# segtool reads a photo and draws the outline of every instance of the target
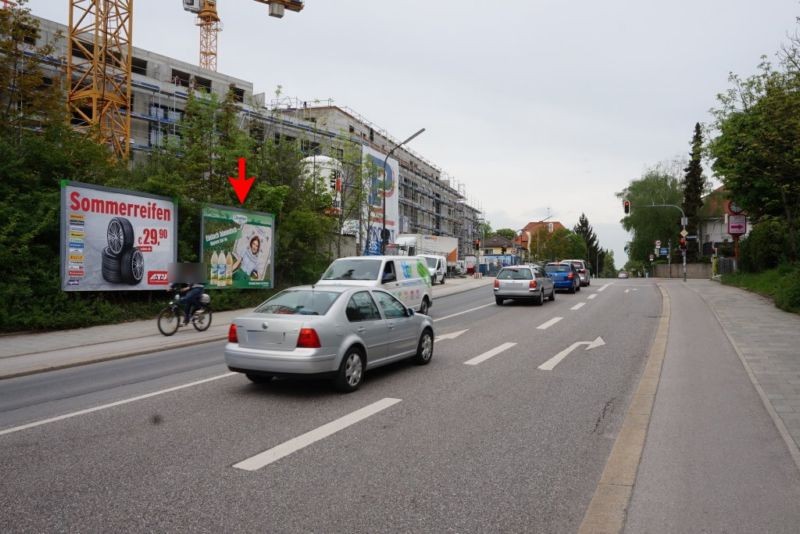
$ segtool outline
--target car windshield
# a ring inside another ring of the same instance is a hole
[[[532,279],[531,270],[527,268],[523,268],[515,269],[511,268],[501,269],[496,278],[502,280],[507,280],[511,279],[516,280],[528,280]]]
[[[334,261],[323,275],[321,280],[377,280],[381,263],[380,259],[370,260],[339,259]]]
[[[569,265],[547,265],[544,270],[548,273],[565,272],[569,272],[571,269]]]
[[[437,265],[437,259],[435,258],[426,257],[425,259],[427,264],[429,268],[435,269]]]
[[[341,293],[332,291],[321,291],[313,289],[289,289],[281,292],[272,297],[260,305],[254,310],[256,313],[275,314],[325,315]]]

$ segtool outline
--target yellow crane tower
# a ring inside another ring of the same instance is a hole
[[[66,77],[68,85],[67,104],[70,120],[77,128],[87,130],[97,136],[101,142],[109,144],[117,157],[125,158],[129,155],[130,142],[131,72],[132,50],[132,0],[69,0],[69,21]]]
[[[217,71],[217,48],[218,34],[222,29],[222,24],[216,6],[218,0],[183,0],[183,9],[197,15],[197,25],[200,29],[200,58],[199,67],[214,71]],[[254,0],[269,5],[269,15],[278,18],[282,18],[286,9],[296,12],[303,10],[304,4],[302,0]]]

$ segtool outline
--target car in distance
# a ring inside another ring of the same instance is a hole
[[[571,263],[575,267],[580,279],[580,286],[590,286],[591,281],[590,272],[586,265],[585,261],[580,259],[567,259],[560,262],[563,263]]]
[[[277,376],[305,375],[333,378],[336,389],[345,392],[354,391],[361,385],[365,371],[409,357],[421,365],[429,363],[433,355],[434,331],[430,316],[416,313],[388,292],[379,288],[328,285],[324,286],[300,286],[287,289],[271,297],[248,314],[235,318],[229,329],[228,342],[225,347],[225,362],[231,371],[243,373],[253,382],[264,383]]]
[[[555,288],[553,282],[538,265],[521,265],[519,266],[507,266],[500,269],[495,278],[493,290],[497,306],[502,304],[506,299],[519,300],[532,300],[537,305],[542,305],[546,297],[552,301],[555,297]]]
[[[573,264],[569,263],[558,263],[552,262],[545,265],[545,272],[553,281],[556,290],[564,290],[573,293],[580,290],[580,278]]]
[[[629,278],[629,276],[628,272],[624,271],[619,271],[618,276],[619,279],[625,279]]]

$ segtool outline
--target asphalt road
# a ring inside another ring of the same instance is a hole
[[[403,362],[368,373],[362,389],[351,395],[337,394],[326,382],[281,380],[259,387],[240,375],[229,375],[222,361],[221,342],[3,381],[0,388],[0,523],[7,532],[102,531],[303,532],[574,532],[580,523],[602,471],[652,341],[661,308],[661,296],[652,282],[598,281],[574,295],[559,293],[553,303],[495,306],[490,287],[437,299],[432,311],[437,337],[432,364],[420,367]],[[250,472],[235,466],[279,445],[289,453]],[[538,368],[575,343],[583,342],[548,371]],[[375,412],[345,427],[342,418],[370,406]],[[334,422],[338,431],[313,438],[306,434]],[[18,430],[20,425],[73,414],[73,416]],[[305,447],[291,447],[301,435],[307,438]],[[603,344],[585,349],[600,336]]]

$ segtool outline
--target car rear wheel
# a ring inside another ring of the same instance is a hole
[[[427,297],[425,297],[422,302],[420,306],[419,313],[426,315],[428,315],[428,312],[430,307],[430,303]]]
[[[357,390],[363,381],[364,363],[364,358],[360,351],[355,347],[351,347],[344,356],[340,365],[335,381],[335,386],[337,390],[347,393]]]
[[[543,305],[544,301],[544,290],[542,289],[539,293],[539,294],[534,300],[534,305],[539,306]]]
[[[569,291],[572,295],[573,294],[576,292],[576,288],[574,284],[570,287]]]
[[[427,328],[422,334],[419,340],[416,354],[414,357],[414,362],[419,365],[425,365],[430,363],[433,353],[433,332]]]
[[[500,297],[496,297],[495,299],[496,303],[498,306],[503,305],[504,299]]]
[[[550,293],[549,299],[550,301],[554,301],[555,299],[555,288],[554,286],[551,290],[551,295]]]

